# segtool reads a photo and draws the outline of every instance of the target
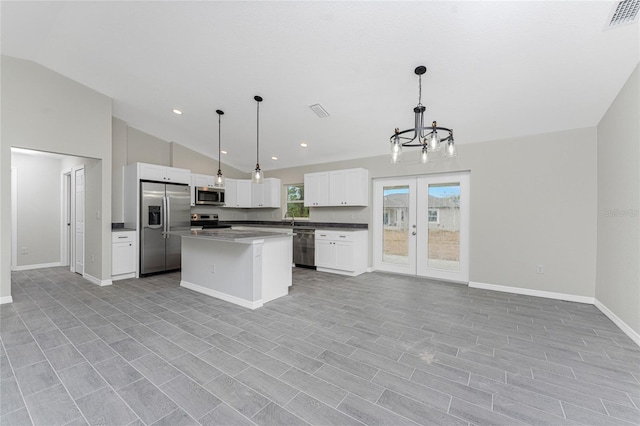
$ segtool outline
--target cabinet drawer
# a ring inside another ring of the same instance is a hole
[[[135,236],[135,231],[124,231],[122,232],[112,232],[112,243],[129,242],[134,242]]]
[[[323,240],[344,241],[353,241],[353,233],[351,232],[329,231],[317,230],[315,232],[315,238],[318,240]]]

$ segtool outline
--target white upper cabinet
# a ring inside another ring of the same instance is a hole
[[[368,172],[366,169],[358,168],[356,169],[351,169],[331,171],[329,177],[329,204],[333,206],[368,206]]]
[[[316,173],[304,174],[304,204],[306,207],[329,206],[329,172],[320,172]]]
[[[263,184],[258,184],[252,183],[252,207],[263,208],[276,208],[280,207],[280,191],[281,183],[280,179],[274,178],[265,178]]]
[[[178,183],[191,185],[191,171],[187,169],[183,169],[164,166],[144,163],[138,163],[138,175],[139,179],[171,183]]]
[[[191,178],[191,182],[192,186],[199,187],[215,188],[215,176],[200,174],[192,174]]]
[[[280,179],[274,178],[265,178],[263,184],[254,184],[251,180],[245,179],[226,179],[225,188],[225,207],[238,208],[276,208],[280,207],[280,189],[281,183]]]
[[[250,180],[242,179],[233,179],[227,178],[225,181],[225,207],[238,208],[247,208],[252,207],[252,188]]]
[[[304,175],[305,195],[305,206],[313,207],[324,206],[367,206],[369,190],[368,185],[368,173],[367,169],[358,168],[307,174]]]

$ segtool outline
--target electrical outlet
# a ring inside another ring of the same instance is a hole
[[[21,254],[28,254],[28,247],[22,247],[21,250]]]
[[[539,264],[539,265],[536,266],[536,272],[539,274],[544,274],[544,265]]]

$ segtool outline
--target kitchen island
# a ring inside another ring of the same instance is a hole
[[[182,237],[182,277],[180,286],[251,309],[259,308],[265,303],[288,294],[288,289],[292,282],[292,240],[293,232],[271,232],[248,230],[217,229],[169,232]]]

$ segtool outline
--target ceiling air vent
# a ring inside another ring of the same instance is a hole
[[[638,16],[638,13],[640,9],[640,0],[624,0],[617,3],[613,8],[611,12],[609,21],[605,29],[609,29],[628,24],[635,22]]]
[[[313,104],[315,105],[310,105],[309,108],[320,118],[324,118],[329,116],[329,113],[319,104]]]

